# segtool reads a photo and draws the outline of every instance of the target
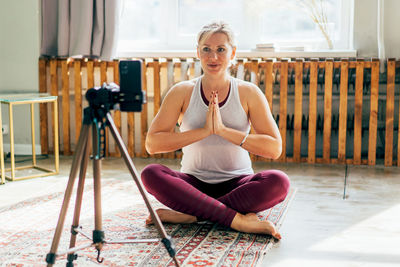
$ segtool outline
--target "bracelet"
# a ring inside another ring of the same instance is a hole
[[[245,136],[239,146],[242,146],[246,140],[249,134],[249,132],[247,132]]]

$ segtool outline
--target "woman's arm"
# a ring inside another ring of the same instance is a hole
[[[254,154],[268,158],[278,159],[282,152],[282,141],[279,129],[272,115],[267,101],[265,97],[257,86],[248,83],[243,85],[245,87],[240,91],[244,92],[244,101],[247,105],[248,114],[250,121],[255,133],[249,134],[241,147]],[[214,106],[215,118],[215,132],[227,140],[235,144],[240,145],[247,134],[243,132],[223,126],[222,122],[220,119],[220,115],[218,106]]]
[[[212,132],[212,112],[209,112],[205,126],[202,128],[192,130],[184,132],[175,132],[174,130],[177,122],[182,111],[187,94],[191,92],[192,85],[188,82],[178,84],[172,88],[165,97],[159,111],[152,122],[146,137],[146,149],[149,154],[171,152],[203,139],[211,134]]]

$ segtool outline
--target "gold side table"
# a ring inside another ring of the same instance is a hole
[[[0,95],[0,104],[8,104],[9,116],[9,124],[10,148],[11,168],[5,169],[4,161],[3,138],[2,132],[0,134],[0,156],[1,178],[1,183],[4,183],[6,179],[11,181],[53,175],[59,173],[59,159],[58,124],[58,111],[57,96],[51,96],[47,94],[38,93],[36,94],[16,94]],[[42,104],[44,103],[52,103],[53,109],[54,144],[54,169],[49,169],[37,165],[35,147],[35,132],[34,109],[34,104]],[[31,113],[31,127],[32,149],[32,165],[16,167],[15,162],[14,140],[13,117],[13,107],[16,105],[23,105],[25,104],[29,104]],[[16,177],[16,170],[22,170],[25,169],[35,169],[40,171],[40,173],[31,175],[27,175]],[[0,126],[2,125],[1,106],[0,108]],[[10,171],[10,176],[5,174]]]

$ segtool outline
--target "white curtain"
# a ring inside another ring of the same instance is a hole
[[[82,56],[94,58],[99,58],[103,60],[110,60],[115,57],[118,37],[118,24],[121,4],[121,0],[41,0],[41,14],[42,22],[41,55],[46,56],[56,56],[60,57],[77,56]]]

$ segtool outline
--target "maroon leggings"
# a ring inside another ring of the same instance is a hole
[[[215,184],[206,183],[191,175],[172,170],[165,166],[158,164],[150,164],[141,172],[141,178],[148,192],[163,204],[174,210],[197,217],[200,220],[208,220],[229,227],[237,212],[244,214],[258,212],[272,207],[284,200],[288,192],[290,185],[289,177],[283,172],[278,170],[269,170],[249,175],[244,175],[221,183]]]

